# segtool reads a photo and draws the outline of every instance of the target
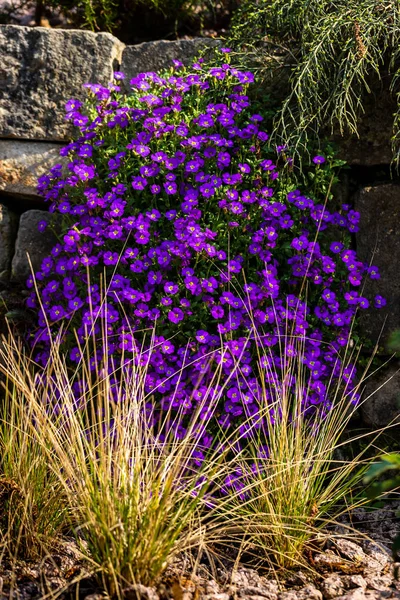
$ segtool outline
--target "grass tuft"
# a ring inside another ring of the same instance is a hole
[[[23,376],[22,371],[18,371],[20,376],[19,386],[15,381],[7,380],[4,385],[4,397],[0,399],[0,551],[7,554],[10,559],[43,557],[53,545],[67,521],[67,509],[62,487],[56,474],[52,471],[48,462],[48,454],[51,450],[46,440],[39,444],[33,412],[33,408],[26,400],[29,389],[29,379]],[[10,345],[5,342],[2,351],[10,360],[8,367],[13,368],[17,366],[22,349],[14,342]],[[23,368],[22,363],[17,369]]]
[[[182,437],[174,433],[184,415],[167,412],[157,416],[152,400],[144,391],[147,358],[140,356],[115,371],[91,371],[84,357],[74,374],[69,373],[65,358],[60,351],[60,343],[54,342],[51,359],[41,373],[35,372],[29,357],[5,351],[6,371],[14,390],[13,405],[19,407],[14,419],[21,419],[23,407],[30,407],[25,417],[29,433],[23,432],[32,442],[57,485],[74,520],[74,530],[83,555],[90,561],[110,595],[120,595],[122,590],[132,584],[153,585],[178,554],[203,545],[216,534],[220,526],[217,519],[213,520],[214,502],[207,498],[207,492],[211,485],[226,476],[229,443],[208,451],[207,460],[200,464],[196,457],[198,435],[207,425],[200,416],[205,405],[210,416],[218,403],[218,398],[207,395],[185,426],[186,432]],[[84,391],[77,395],[74,384],[78,379]]]
[[[304,358],[304,339],[287,333],[281,340],[282,370],[278,372],[272,361],[263,360],[265,379],[273,382],[264,386],[264,405],[260,412],[259,423],[250,428],[249,452],[241,454],[235,465],[237,493],[228,498],[226,509],[231,515],[232,528],[225,535],[240,538],[242,548],[259,563],[266,563],[274,569],[310,568],[308,552],[316,541],[319,545],[332,535],[332,526],[340,516],[367,502],[361,491],[362,478],[374,458],[365,456],[373,447],[379,432],[370,435],[363,448],[356,456],[348,459],[338,457],[344,445],[353,443],[357,438],[343,442],[343,436],[357,409],[356,397],[363,385],[365,374],[353,389],[346,389],[339,383],[331,383],[330,395],[331,407],[305,405],[306,392]],[[342,373],[351,357],[351,348],[347,348],[347,359],[342,362]],[[261,358],[273,356],[265,346]],[[270,365],[265,372],[265,363]],[[296,383],[290,386],[294,378]]]

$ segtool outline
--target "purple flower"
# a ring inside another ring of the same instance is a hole
[[[198,330],[195,337],[200,344],[206,344],[209,340],[210,337],[207,331],[203,330]]]
[[[381,308],[385,306],[386,304],[386,299],[380,295],[376,295],[374,299],[374,304],[376,308]]]
[[[183,320],[184,316],[184,314],[182,310],[178,308],[174,308],[173,310],[169,311],[168,316],[169,321],[173,323],[178,323]]]
[[[172,282],[168,282],[164,285],[164,289],[165,293],[172,295],[174,295],[178,293],[179,289],[178,285],[177,285]]]
[[[38,230],[39,232],[43,232],[48,226],[48,221],[44,220],[42,220],[38,222]]]
[[[215,193],[215,188],[211,185],[206,183],[206,184],[201,185],[199,189],[203,197],[208,198],[212,197]]]
[[[198,117],[197,122],[200,127],[209,128],[213,126],[214,126],[214,121],[211,115],[207,114],[203,114]]]
[[[244,209],[242,204],[239,202],[231,202],[228,207],[230,212],[233,214],[238,214],[236,215],[243,213]]]
[[[146,187],[147,183],[147,180],[144,178],[140,176],[136,176],[132,177],[132,182],[131,184],[133,189],[141,191],[142,190]]]
[[[326,160],[324,156],[320,155],[317,155],[312,159],[314,164],[322,164],[326,162]]]
[[[78,176],[81,181],[87,181],[95,177],[95,167],[92,165],[87,165],[83,163],[74,166],[74,173]]]
[[[367,272],[369,275],[370,279],[374,280],[375,279],[380,279],[380,275],[378,267],[373,266],[369,266],[371,267],[368,267]]]
[[[76,99],[70,99],[65,105],[66,112],[78,111],[81,107],[82,106],[82,102]]]
[[[331,252],[335,253],[336,254],[340,254],[344,247],[343,243],[339,242],[333,242],[332,244],[331,242],[330,248]]]
[[[58,305],[55,305],[50,309],[49,314],[51,320],[53,321],[57,321],[61,319],[65,316],[65,312],[62,306]]]
[[[165,192],[169,195],[173,195],[177,193],[177,186],[175,182],[166,182],[168,183],[164,183],[163,185]]]

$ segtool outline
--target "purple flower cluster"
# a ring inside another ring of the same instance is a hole
[[[342,379],[344,389],[352,389],[356,368],[342,365],[341,352],[349,340],[351,324],[357,310],[367,308],[370,301],[361,294],[363,277],[379,278],[377,268],[366,266],[346,244],[323,235],[327,229],[357,232],[359,214],[346,204],[335,210],[317,198],[312,199],[281,174],[267,146],[268,135],[262,128],[263,116],[252,113],[246,90],[254,75],[231,67],[226,52],[222,66],[207,70],[201,60],[185,70],[179,62],[169,76],[143,73],[129,81],[133,92],[124,98],[118,85],[87,85],[90,97],[84,108],[77,99],[67,102],[67,117],[79,130],[79,136],[60,152],[70,158],[66,172],[59,164],[39,180],[39,191],[50,202],[50,211],[63,215],[63,236],[36,274],[42,302],[41,308],[33,290],[27,304],[38,311],[37,327],[32,337],[40,364],[49,359],[49,337],[58,335],[61,322],[69,322],[63,339],[73,364],[81,357],[74,333],[82,344],[92,329],[95,335],[107,330],[109,362],[138,360],[137,347],[146,347],[146,330],[156,329],[155,346],[149,357],[145,391],[157,394],[160,409],[192,413],[213,384],[218,395],[222,387],[212,378],[218,369],[227,385],[214,419],[225,429],[243,421],[243,437],[247,437],[252,419],[259,424],[259,409],[282,385],[279,374],[284,370],[286,358],[296,356],[299,338],[303,343],[304,405],[311,413],[330,408],[326,382]],[[313,168],[330,178],[329,166],[324,156],[315,156]],[[212,442],[205,429],[198,432],[204,447]],[[103,348],[93,358],[93,370],[103,355]],[[375,306],[383,306],[384,299],[376,296]],[[178,424],[176,434],[182,435],[183,423]],[[286,357],[282,355],[282,339],[285,343]],[[289,385],[297,385],[295,374]],[[116,73],[117,84],[124,75]]]

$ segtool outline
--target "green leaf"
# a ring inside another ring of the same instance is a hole
[[[371,499],[373,499],[381,495],[400,487],[400,474],[399,476],[380,482],[373,482],[370,486],[366,491],[366,496]]]
[[[389,454],[382,457],[380,462],[372,464],[369,468],[364,478],[364,483],[367,484],[387,471],[395,469],[400,469],[400,454],[396,454],[392,453],[394,454]]]

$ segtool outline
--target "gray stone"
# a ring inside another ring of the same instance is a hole
[[[364,562],[365,554],[361,546],[347,539],[343,538],[339,538],[334,540],[334,545],[339,551],[341,555],[350,560],[359,563]]]
[[[3,280],[7,278],[5,274],[9,272],[14,251],[18,225],[18,216],[15,214],[6,207],[0,204],[0,270]]]
[[[82,85],[88,82],[105,85],[109,83],[114,69],[118,69],[124,45],[109,33],[95,33],[87,31],[52,29],[41,27],[33,28],[10,25],[0,25],[0,54],[1,58],[0,71],[0,137],[14,137],[34,139],[55,140],[65,139],[70,130],[70,124],[64,120],[64,105],[70,97],[81,98],[86,97]]]
[[[209,579],[204,582],[204,586],[205,594],[208,595],[216,595],[220,593],[221,589],[219,584],[213,579]]]
[[[260,576],[255,569],[241,567],[232,571],[231,579],[231,583],[239,587],[247,587],[251,586],[256,587],[260,587],[262,584],[262,580]]]
[[[354,575],[348,575],[342,576],[341,580],[342,580],[343,584],[346,589],[350,589],[359,588],[366,589],[367,586],[367,582],[365,580],[362,576],[357,574],[352,574]]]
[[[340,576],[336,574],[332,574],[323,580],[321,584],[321,591],[323,595],[324,599],[329,600],[335,598],[343,593],[345,587],[343,582]]]
[[[392,578],[388,575],[382,575],[376,576],[367,577],[368,588],[374,590],[378,591],[385,590],[392,585]]]
[[[141,584],[134,584],[122,590],[123,599],[124,598],[127,600],[159,600],[159,597],[157,593],[154,588],[145,586]]]
[[[257,595],[253,594],[249,595],[244,594],[239,596],[242,600],[278,600],[278,596],[274,594],[274,595],[269,594],[271,595],[266,596],[262,595]]]
[[[277,600],[277,594],[263,587],[253,586],[246,586],[237,590],[237,596],[241,598],[246,598],[250,597],[255,598],[255,597],[259,598],[263,598],[267,600]]]
[[[44,232],[38,232],[38,223],[43,220],[56,227],[57,217],[45,211],[35,210],[29,210],[21,215],[17,238],[15,246],[15,253],[12,261],[11,272],[11,276],[14,281],[25,282],[30,275],[31,271],[27,254],[29,255],[34,273],[38,271],[44,258],[49,255],[51,250],[57,242],[57,238],[49,225]]]
[[[370,298],[378,294],[386,298],[387,304],[383,309],[375,309],[372,301],[370,309],[362,311],[360,316],[362,331],[375,344],[378,340],[381,346],[386,346],[389,333],[400,327],[400,279],[399,275],[400,253],[400,229],[398,225],[400,218],[400,186],[393,184],[383,184],[361,189],[356,199],[355,208],[361,214],[359,231],[356,235],[357,248],[358,256],[363,262],[377,266],[380,271],[380,279],[371,280],[366,278],[363,294]]]
[[[61,163],[66,160],[59,156],[59,151],[62,146],[58,144],[42,142],[20,141],[8,139],[0,140],[0,189],[5,195],[15,197],[16,200],[23,199],[28,199],[38,200],[40,197],[37,193],[36,189],[38,177],[48,172],[51,167],[57,163]]]
[[[368,426],[376,428],[384,427],[396,419],[399,419],[400,413],[400,367],[397,362],[375,374],[370,378],[366,380],[366,383],[361,404],[361,414],[363,423]]]
[[[372,573],[380,573],[388,564],[388,556],[378,548],[374,553],[371,549],[370,554],[366,554],[361,546],[345,538],[338,538],[333,541],[334,545],[343,557],[364,568],[365,572]]]
[[[390,543],[383,544],[379,543],[379,544],[369,539],[361,541],[365,554],[374,560],[374,563],[380,564],[381,570],[385,570],[389,569],[389,566],[393,563],[392,552]],[[396,520],[396,511],[392,517]],[[390,514],[390,510],[386,512]]]
[[[367,600],[369,597],[363,588],[358,588],[348,592],[344,595],[336,597],[336,600]]]
[[[190,40],[166,41],[146,42],[141,44],[125,47],[122,56],[121,70],[126,76],[125,82],[128,86],[129,80],[134,77],[139,73],[147,71],[157,71],[172,68],[172,60],[176,59],[187,65],[191,62],[201,49],[218,45],[220,41],[203,38],[197,38]]]
[[[279,600],[323,600],[322,593],[312,585],[308,585],[296,591],[292,590],[285,592],[279,593]]]
[[[343,565],[343,559],[336,554],[329,550],[325,551],[327,552],[323,552],[317,553],[314,557],[314,562],[317,568],[324,570],[331,570],[331,571],[336,569],[340,570]]]

